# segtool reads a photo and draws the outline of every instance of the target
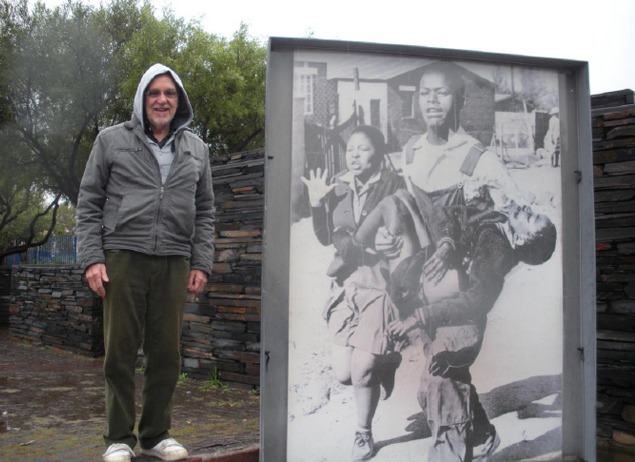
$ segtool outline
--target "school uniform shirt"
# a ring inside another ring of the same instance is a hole
[[[484,150],[477,162],[471,175],[460,172],[467,155],[473,147],[479,143],[476,139],[467,134],[463,128],[459,128],[457,132],[451,132],[447,143],[438,146],[429,144],[426,132],[410,145],[413,152],[411,161],[404,154],[402,166],[403,175],[409,190],[412,183],[427,193],[432,194],[458,187],[462,187],[463,204],[469,204],[490,198],[495,210],[505,213],[511,201],[521,204],[528,204],[530,200],[527,194],[521,191],[510,175],[502,161],[492,151]]]

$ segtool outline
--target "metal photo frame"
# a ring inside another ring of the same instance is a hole
[[[595,460],[595,407],[596,397],[594,219],[588,63],[577,61],[397,45],[273,37],[269,42],[266,111],[266,184],[262,302],[261,435],[260,461],[353,461],[354,439],[364,412],[357,390],[381,382],[382,393],[371,415],[374,443],[367,460],[425,461],[438,447],[448,420],[429,418],[435,408],[441,416],[471,409],[473,405],[429,406],[434,396],[424,385],[423,369],[439,361],[432,346],[440,331],[429,334],[430,311],[422,310],[424,259],[401,274],[388,268],[387,258],[369,242],[361,244],[357,225],[365,219],[363,185],[351,196],[354,203],[339,219],[336,206],[324,205],[329,217],[322,222],[314,217],[332,192],[350,200],[348,186],[385,180],[371,171],[369,180],[354,173],[365,161],[349,161],[354,134],[370,141],[369,130],[383,134],[382,168],[405,180],[408,192],[407,213],[424,215],[416,192],[418,170],[408,164],[415,155],[411,149],[434,149],[421,144],[439,114],[423,108],[423,98],[444,98],[443,87],[428,89],[423,80],[437,62],[454,67],[462,82],[452,86],[453,122],[481,152],[476,162],[500,162],[535,214],[546,215],[558,231],[554,248],[545,261],[520,257],[504,275],[503,287],[486,310],[476,360],[471,358],[466,386],[475,389],[484,410],[497,431],[498,444],[488,460]],[[383,344],[396,336],[386,325],[378,333],[356,316],[353,330],[364,324],[363,334],[350,333],[350,318],[344,341],[341,328],[331,326],[335,307],[343,304],[360,312],[367,306],[385,316],[388,304],[396,320],[418,319],[418,325],[388,347]],[[509,202],[502,177],[477,182],[471,171],[459,182],[463,192],[475,184],[468,203],[488,189],[481,211],[504,217],[493,225],[515,250],[527,241],[515,241],[511,219],[498,204]],[[376,365],[394,351],[400,359],[390,389],[381,378],[366,381],[347,355],[354,378],[336,380],[340,351],[356,351]],[[353,286],[347,284],[371,254],[377,270],[388,281],[370,303],[367,286],[379,287],[367,277]],[[420,290],[408,315],[395,300],[402,294],[394,288],[410,274],[416,274]],[[453,242],[453,249],[466,266],[464,277],[473,280],[477,245]],[[319,201],[310,200],[307,182],[322,177],[329,190]],[[485,440],[468,444],[468,461],[480,450]],[[472,234],[462,220],[456,239]],[[333,225],[338,220],[352,220],[352,229]],[[436,232],[427,231],[428,240],[440,246]],[[440,174],[431,178],[442,186],[447,177]],[[445,375],[458,366],[449,359]],[[559,131],[557,144],[551,144],[553,130]],[[358,126],[374,126],[359,136]],[[491,225],[479,217],[478,229]],[[469,337],[463,330],[452,342]],[[466,431],[475,433],[476,424],[470,422]],[[383,338],[367,347],[373,335]],[[321,232],[326,232],[326,241],[319,243]],[[497,190],[506,192],[497,202]],[[385,194],[400,196],[394,189]]]

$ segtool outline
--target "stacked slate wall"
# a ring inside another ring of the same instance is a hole
[[[103,320],[101,299],[95,297],[83,280],[82,271],[74,266],[27,266],[13,267],[12,275],[13,295],[10,310],[10,332],[12,336],[38,344],[47,345],[90,356],[99,356],[103,354]]]
[[[186,304],[182,345],[184,358],[183,370],[192,375],[202,377],[211,377],[226,381],[255,385],[259,385],[260,349],[260,301],[262,250],[262,233],[264,210],[264,149],[212,158],[212,168],[216,205],[216,250],[213,274],[206,289],[197,300],[191,300]]]
[[[592,105],[596,240],[597,310],[597,378],[598,398],[597,403],[598,443],[613,446],[626,446],[635,448],[635,103],[634,94],[631,89],[592,96]]]
[[[9,326],[9,310],[11,290],[11,268],[0,268],[0,327],[5,327]]]

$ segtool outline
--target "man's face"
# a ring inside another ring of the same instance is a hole
[[[509,216],[509,225],[513,228],[515,239],[517,244],[523,243],[527,240],[546,229],[550,225],[550,221],[544,214],[535,213],[528,207],[519,207]]]
[[[449,84],[445,75],[438,72],[432,71],[423,75],[420,83],[419,96],[419,102],[424,121],[429,129],[446,126],[449,122],[454,120],[454,98],[453,91]]]
[[[155,78],[146,89],[144,98],[146,116],[153,131],[163,131],[169,128],[170,124],[175,116],[179,101],[178,91],[175,83],[172,78],[167,75],[162,75]]]

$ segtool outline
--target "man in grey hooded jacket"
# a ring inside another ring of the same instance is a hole
[[[214,247],[214,201],[208,146],[188,129],[193,114],[190,102],[181,81],[174,71],[161,64],[155,64],[144,73],[138,86],[131,120],[102,130],[96,139],[81,182],[77,212],[78,258],[90,286],[104,301],[104,322],[107,431],[104,437],[108,449],[104,456],[105,462],[128,461],[135,456],[133,449],[138,441],[135,432],[134,374],[138,347],[143,344],[145,364],[142,412],[138,427],[141,453],[167,460],[187,458],[187,450],[170,436],[172,398],[180,371],[179,343],[186,293],[197,294],[202,291],[212,270]]]

